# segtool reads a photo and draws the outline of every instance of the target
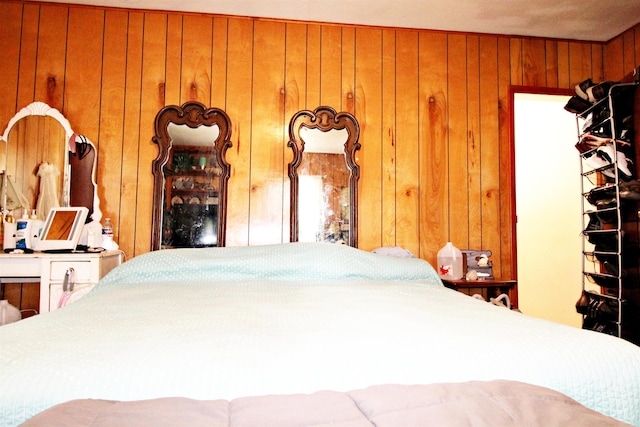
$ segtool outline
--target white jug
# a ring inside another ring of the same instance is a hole
[[[0,325],[4,325],[10,323],[15,322],[21,319],[21,313],[19,309],[10,304],[9,304],[8,300],[0,300]]]
[[[445,246],[441,248],[437,255],[438,273],[441,279],[452,280],[461,280],[464,274],[463,269],[463,257],[461,251],[450,242],[447,242]]]

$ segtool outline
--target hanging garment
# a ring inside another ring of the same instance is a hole
[[[39,166],[37,174],[40,178],[40,186],[38,198],[36,206],[37,219],[45,220],[48,213],[51,208],[60,206],[58,197],[57,182],[60,173],[59,172],[55,165],[44,162]]]
[[[70,174],[70,186],[73,190],[70,193],[70,206],[83,207],[87,207],[89,211],[86,222],[91,222],[94,209],[94,196],[96,190],[93,181],[93,173],[95,158],[95,149],[93,145],[85,136],[73,134],[69,141],[69,162],[71,171]]]

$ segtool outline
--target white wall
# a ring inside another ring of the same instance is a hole
[[[582,222],[579,153],[574,146],[577,140],[576,116],[562,109],[569,97],[531,94],[516,94],[514,103],[517,237],[518,299],[519,308],[526,314],[577,327],[581,327],[581,316],[575,311],[575,303],[580,296],[582,275],[581,242]]]

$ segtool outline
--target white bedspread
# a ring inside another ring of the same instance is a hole
[[[509,379],[553,388],[606,415],[640,426],[640,348],[620,339],[541,320],[473,299],[443,287],[430,265],[418,259],[394,258],[336,245],[299,243],[256,247],[164,250],[139,256],[113,271],[88,295],[71,306],[0,327],[0,425],[13,426],[54,404],[80,398],[131,400],[176,396],[198,399],[232,399],[243,396],[315,392],[319,390],[347,391],[378,384],[424,384],[478,380]]]

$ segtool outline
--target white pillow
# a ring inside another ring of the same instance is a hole
[[[401,247],[397,246],[387,246],[381,247],[376,249],[371,252],[375,253],[394,257],[403,258],[417,258],[414,254],[407,250]]]

